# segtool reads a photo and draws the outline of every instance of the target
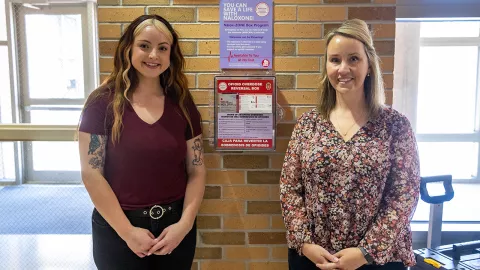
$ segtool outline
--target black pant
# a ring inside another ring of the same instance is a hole
[[[118,235],[99,213],[95,208],[92,215],[93,258],[98,270],[116,269],[114,270],[123,269],[127,270],[134,269],[177,270],[190,270],[193,262],[196,244],[196,223],[180,244],[174,249],[170,255],[152,255],[141,258],[136,255]],[[181,208],[179,211],[167,213],[161,218],[157,220],[152,219],[149,217],[128,217],[133,226],[144,228],[150,230],[155,237],[158,237],[164,229],[170,225],[179,221],[181,216]]]
[[[304,256],[300,256],[295,249],[288,249],[288,258],[289,270],[319,270],[314,263]],[[365,265],[357,269],[364,270],[405,270],[406,268],[403,263],[397,262],[393,262],[383,265]]]

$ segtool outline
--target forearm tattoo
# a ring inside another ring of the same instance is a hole
[[[104,137],[106,136],[95,135],[97,134],[91,134],[90,139],[88,154],[92,156],[89,161],[89,163],[93,169],[103,169],[104,165],[105,149],[105,144],[106,140]]]
[[[192,148],[194,151],[194,157],[192,161],[192,164],[195,165],[203,165],[203,148],[202,141],[200,138],[196,138],[194,142]]]

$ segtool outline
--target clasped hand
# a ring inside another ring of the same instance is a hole
[[[310,260],[315,263],[318,268],[324,270],[332,270],[336,269],[345,270],[353,270],[358,268],[367,263],[360,249],[356,248],[347,248],[340,251],[332,255],[326,250],[322,247],[318,245],[312,244],[305,244],[302,250],[303,254]]]
[[[141,258],[154,254],[157,255],[163,255],[170,254],[180,243],[189,231],[188,227],[184,224],[179,222],[169,226],[163,230],[159,237],[155,238],[151,232],[143,228],[135,227],[129,232],[128,236],[124,239],[128,246],[135,254]]]

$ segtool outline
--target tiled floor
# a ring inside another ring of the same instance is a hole
[[[83,270],[96,269],[93,262],[92,251],[91,235],[0,235],[0,269],[23,270],[28,270],[32,269],[39,270]]]

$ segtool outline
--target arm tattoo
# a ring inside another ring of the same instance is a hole
[[[194,150],[194,157],[192,161],[192,164],[195,165],[203,165],[203,157],[202,155],[203,151],[203,147],[202,142],[200,138],[195,139],[192,149]]]
[[[103,169],[104,165],[105,149],[105,145],[106,139],[102,136],[94,134],[91,134],[91,138],[89,146],[88,155],[94,155],[90,158],[89,163],[93,169]]]
[[[89,146],[89,149],[88,153],[89,155],[93,155],[97,149],[101,146],[100,143],[100,137],[98,135],[92,134],[91,134],[90,138],[91,138]]]

